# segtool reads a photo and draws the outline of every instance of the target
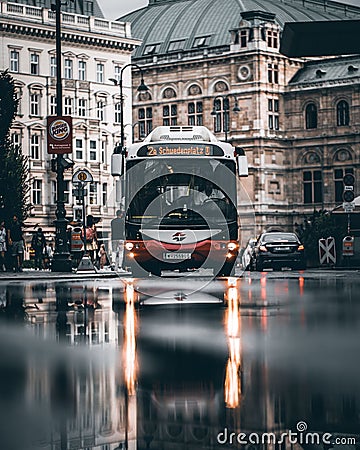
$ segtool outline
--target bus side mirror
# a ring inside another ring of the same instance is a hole
[[[236,159],[237,165],[237,172],[239,177],[247,177],[248,175],[248,168],[247,157],[246,157],[244,149],[240,147],[236,147],[235,150]]]
[[[125,158],[123,154],[117,153],[113,153],[111,156],[111,175],[114,176],[122,176],[124,172],[124,167],[125,163],[124,158]]]

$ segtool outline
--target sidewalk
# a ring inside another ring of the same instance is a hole
[[[130,276],[132,273],[124,271],[122,272],[118,272],[107,269],[93,271],[69,272],[53,272],[46,270],[39,271],[32,269],[23,269],[23,272],[0,272],[0,283],[6,281],[12,281],[35,280],[69,280],[90,279],[117,278],[125,276]]]

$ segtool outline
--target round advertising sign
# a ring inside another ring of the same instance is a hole
[[[61,119],[57,119],[52,122],[51,123],[49,127],[49,133],[52,138],[59,141],[64,140],[70,135],[71,131],[70,125],[65,120]]]

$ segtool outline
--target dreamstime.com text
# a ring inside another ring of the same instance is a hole
[[[290,444],[311,445],[318,445],[323,444],[331,446],[336,445],[356,445],[357,443],[356,438],[351,436],[336,436],[330,433],[307,432],[307,423],[303,421],[299,421],[296,426],[297,431],[286,430],[286,432],[278,433],[270,432],[254,433],[256,432],[248,433],[241,432],[237,433],[233,432],[226,428],[217,434],[217,441],[219,444],[226,445],[238,444],[242,445],[253,444],[281,444],[286,442]]]

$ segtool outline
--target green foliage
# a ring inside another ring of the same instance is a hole
[[[333,215],[327,211],[322,210],[320,211],[314,211],[312,215],[304,219],[304,223],[299,226],[296,231],[305,247],[306,255],[308,261],[314,261],[318,260],[318,241],[322,238],[334,237],[338,246],[346,232],[346,228],[337,224]]]
[[[27,218],[31,206],[29,195],[30,190],[29,181],[28,159],[22,153],[21,147],[12,143],[10,137],[10,128],[15,116],[18,104],[15,92],[14,81],[7,71],[0,73],[0,219],[8,222],[15,213],[22,222]]]

